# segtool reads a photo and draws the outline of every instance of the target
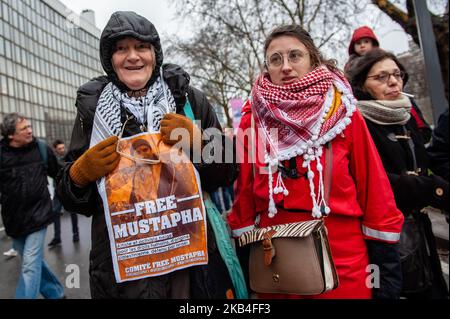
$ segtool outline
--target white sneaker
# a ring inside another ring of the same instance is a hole
[[[17,256],[18,254],[18,252],[12,248],[11,249],[3,253],[4,256],[13,257]]]

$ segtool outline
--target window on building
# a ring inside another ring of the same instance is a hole
[[[7,79],[5,75],[0,75],[0,94],[5,95],[7,94]]]
[[[19,28],[18,17],[17,12],[14,10],[9,11],[11,12],[11,21],[12,25],[16,28]]]
[[[8,87],[7,94],[10,96],[15,96],[15,94],[14,81],[11,77],[8,77]]]
[[[7,40],[4,41],[5,47],[5,56],[10,60],[12,60],[13,56],[12,58],[12,50],[11,43]]]
[[[2,110],[4,113],[8,113],[12,112],[9,104],[9,100],[7,96],[5,95],[4,94],[1,98],[2,106]]]
[[[3,2],[2,4],[3,10],[2,9],[3,13],[2,11],[3,15],[3,19],[7,22],[10,22],[9,17],[9,13],[10,9],[7,5],[7,4]]]
[[[0,39],[0,56],[4,56],[5,54],[4,41],[5,41],[1,36]],[[1,22],[0,25],[1,27]]]
[[[24,97],[25,101],[29,102],[30,100],[30,94],[29,89],[30,91],[30,86],[28,84],[24,84]]]

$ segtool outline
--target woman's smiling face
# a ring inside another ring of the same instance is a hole
[[[114,52],[112,56],[112,64],[119,80],[127,86],[131,90],[139,90],[145,87],[152,75],[156,62],[154,49],[150,43],[141,41],[131,37],[128,37],[121,40],[117,41]]]

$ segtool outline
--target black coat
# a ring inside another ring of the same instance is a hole
[[[368,120],[366,122],[372,137],[376,145],[386,171],[390,180],[398,208],[406,215],[415,210],[419,210],[427,206],[431,206],[440,209],[448,207],[448,182],[437,175],[432,174],[428,174],[429,163],[422,136],[418,131],[415,120],[412,117],[406,125],[379,125]],[[414,157],[412,155],[408,140],[395,137],[405,135],[405,130],[410,136],[414,146]],[[415,156],[419,176],[407,174],[408,171],[414,171],[414,158]],[[438,187],[443,191],[440,197]]]
[[[421,292],[420,297],[445,298],[449,294],[443,277],[430,220],[426,214],[420,213],[421,208],[431,206],[441,209],[448,207],[448,196],[449,186],[447,181],[438,176],[429,173],[428,159],[423,140],[423,134],[418,130],[415,118],[411,118],[406,125],[380,125],[366,119],[367,126],[375,143],[390,181],[397,205],[408,220],[413,218],[424,240],[424,254],[428,255],[427,263],[431,264],[430,268],[432,278],[429,288]],[[405,272],[404,268],[404,288],[406,283]],[[405,218],[404,228],[408,224]],[[411,298],[412,294],[404,294]],[[410,138],[401,138],[406,135]],[[417,174],[407,173],[413,171]],[[401,235],[404,236],[405,228]],[[426,251],[425,246],[429,247]]]
[[[35,138],[30,144],[20,148],[11,147],[5,140],[0,141],[1,153],[0,185],[2,216],[6,232],[10,236],[15,238],[27,235],[37,231],[45,227],[53,222],[56,216],[53,212],[48,186],[47,174],[53,178],[55,178],[58,172],[58,166],[56,158],[51,149],[47,145],[47,164],[42,158]]]
[[[436,174],[443,177],[444,179],[449,180],[449,108],[439,117],[438,126],[434,129],[431,143],[427,150],[429,156],[430,162],[430,169]]]
[[[95,182],[84,189],[79,189],[74,185],[69,176],[69,170],[73,162],[88,149],[92,131],[93,121],[98,100],[101,93],[108,81],[107,77],[100,77],[90,81],[78,90],[76,103],[77,113],[69,149],[66,158],[67,163],[58,178],[58,185],[57,190],[63,205],[69,211],[74,211],[87,216],[93,216],[91,233],[92,245],[90,256],[90,271],[91,297],[97,298],[165,298],[164,287],[167,283],[169,276],[161,276],[117,284],[115,281],[108,233],[102,204]],[[226,298],[224,286],[231,287],[231,282],[224,264],[219,254],[215,243],[214,234],[208,222],[208,243],[209,265],[189,268],[191,281],[191,298]],[[221,129],[220,125],[212,107],[203,93],[189,85],[189,76],[179,67],[175,65],[164,65],[163,70],[164,78],[170,89],[176,101],[177,113],[183,114],[183,107],[188,96],[196,120],[201,120],[202,129],[213,127]],[[238,174],[234,163],[224,163],[194,164],[199,172],[203,191],[213,191],[218,187],[232,184]],[[124,137],[141,133],[138,124],[129,122],[125,128]],[[122,124],[127,115],[122,112]],[[225,138],[222,134],[222,143],[225,144]]]

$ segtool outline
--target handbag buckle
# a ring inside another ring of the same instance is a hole
[[[277,274],[273,274],[272,279],[273,277],[273,282],[278,283],[279,283],[280,279],[279,280],[279,275]]]
[[[264,238],[262,242],[264,253],[264,262],[265,266],[270,266],[272,260],[275,255],[275,248],[273,245],[272,241],[272,237],[276,232],[275,230],[271,230],[271,231],[264,233]]]

